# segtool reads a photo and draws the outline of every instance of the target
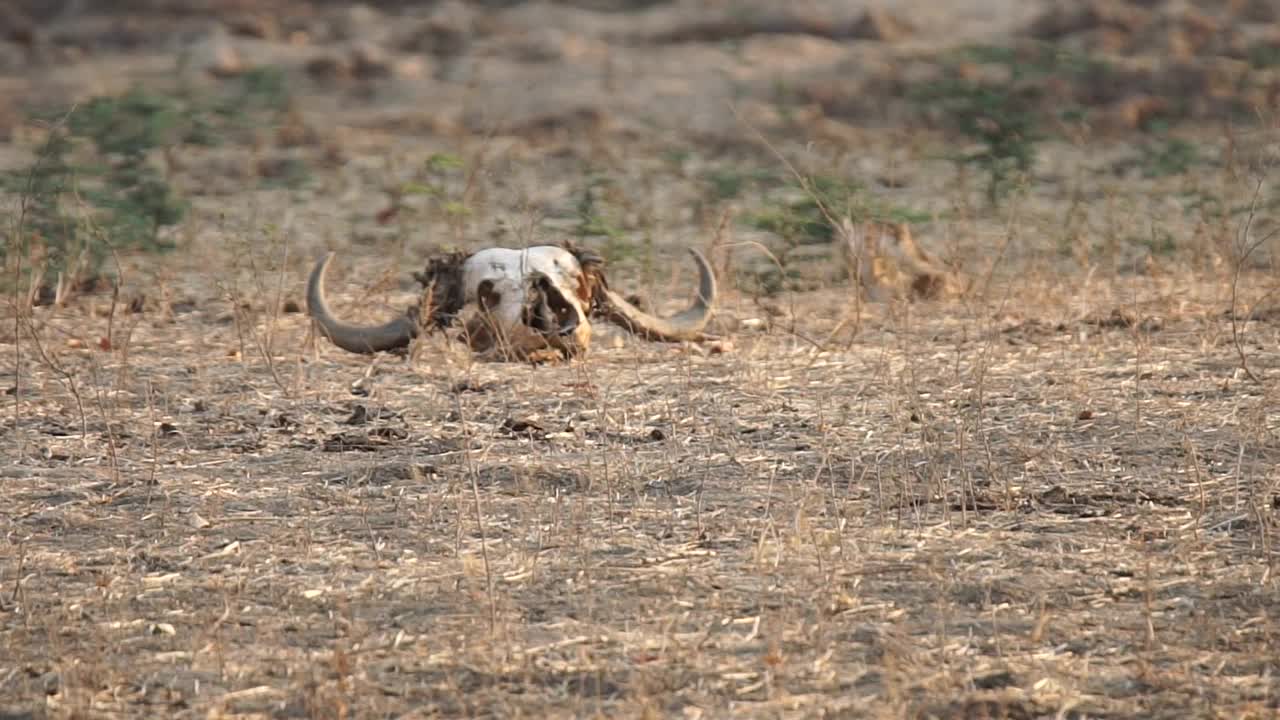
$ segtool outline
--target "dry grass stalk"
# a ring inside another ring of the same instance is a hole
[[[871,302],[886,302],[892,300],[934,300],[962,293],[965,288],[959,277],[944,265],[940,259],[920,246],[914,239],[907,224],[875,221],[854,222],[844,217],[838,226],[837,241],[840,254],[864,297]]]

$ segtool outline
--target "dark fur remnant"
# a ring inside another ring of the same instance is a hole
[[[413,273],[413,277],[423,286],[423,297],[420,305],[410,311],[416,318],[421,310],[426,310],[429,314],[425,320],[419,318],[421,328],[442,329],[452,326],[465,304],[466,289],[462,284],[463,276],[461,269],[469,254],[461,252],[452,252],[440,256],[431,258],[423,271]]]

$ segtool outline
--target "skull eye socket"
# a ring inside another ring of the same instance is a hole
[[[579,318],[577,310],[547,278],[540,276],[533,281],[529,301],[523,311],[523,320],[528,327],[546,335],[565,335],[572,334],[578,326]]]
[[[552,303],[551,307],[555,314],[557,319],[557,324],[563,326],[572,321],[576,321],[577,315],[574,308],[566,302],[560,303]],[[558,299],[563,300],[557,292],[556,296]]]
[[[491,280],[484,280],[477,286],[477,296],[479,305],[482,310],[487,311],[497,307],[501,302],[501,294],[494,290],[495,283]]]

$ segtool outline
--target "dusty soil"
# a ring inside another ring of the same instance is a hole
[[[177,252],[119,257],[119,292],[84,289],[59,307],[8,294],[0,334],[3,417],[0,433],[0,717],[1275,717],[1280,714],[1277,513],[1280,508],[1280,315],[1272,242],[1278,198],[1274,4],[1267,2],[1003,2],[767,3],[334,3],[150,0],[96,15],[91,3],[7,2],[0,11],[0,169],[29,166],[48,130],[27,114],[142,85],[212,93],[259,67],[281,68],[291,97],[287,110],[217,148],[182,148],[166,161],[167,178],[193,202],[182,223],[165,231]],[[692,290],[681,246],[714,249],[725,289],[714,346],[659,346],[604,330],[588,357],[562,366],[477,363],[447,337],[424,338],[409,357],[357,358],[313,339],[299,306],[304,273],[324,249],[340,250],[332,294],[350,316],[385,317],[415,299],[411,275],[434,250],[555,241],[571,235],[608,255],[611,282],[669,312]],[[1089,113],[1054,128],[1021,188],[993,207],[978,170],[947,159],[967,141],[910,91],[965,44],[1029,47],[1036,40],[1106,60],[1106,73],[1032,79]],[[856,181],[862,198],[915,213],[914,234],[967,280],[961,295],[932,302],[862,303],[823,243],[789,241],[752,220],[796,200],[792,173]],[[1197,148],[1193,162],[1167,170],[1172,139]],[[7,233],[19,231],[17,196],[6,196]]]

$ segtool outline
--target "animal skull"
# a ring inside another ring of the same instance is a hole
[[[315,263],[307,287],[308,309],[322,333],[339,347],[360,354],[404,348],[423,330],[445,329],[463,318],[463,337],[474,351],[502,359],[539,359],[574,356],[588,350],[591,337],[590,317],[601,317],[647,339],[671,342],[706,339],[703,330],[710,318],[716,294],[716,279],[704,255],[690,248],[700,272],[699,295],[688,309],[668,319],[649,315],[607,287],[603,258],[591,251],[566,245],[529,247],[522,249],[490,248],[472,254],[454,253],[431,259],[424,271],[413,275],[424,287],[422,302],[404,315],[377,326],[354,325],[337,318],[329,307],[324,290],[325,274],[334,252]]]

